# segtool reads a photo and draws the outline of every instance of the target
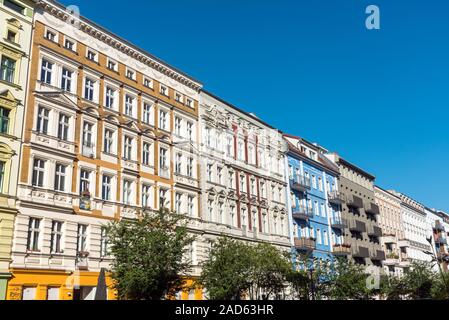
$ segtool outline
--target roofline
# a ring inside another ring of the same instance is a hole
[[[203,84],[199,81],[180,70],[172,66],[164,61],[138,46],[112,32],[89,19],[81,15],[79,17],[81,21],[82,21],[101,31],[106,33],[115,38],[119,41],[130,47],[135,50],[147,56],[151,59],[171,69],[177,73],[185,77],[189,80],[195,83],[198,87],[202,87]],[[36,0],[37,5],[44,4],[49,4],[54,5],[65,11],[67,8],[66,6],[60,3],[55,0]]]
[[[243,110],[236,106],[221,98],[207,90],[203,89],[200,90],[200,91],[223,103],[241,113],[247,116],[256,121],[257,121],[271,129],[276,130],[281,133],[282,133],[279,129],[274,127],[266,122],[246,111]]]
[[[402,200],[401,199],[400,197],[385,189],[377,185],[374,185],[375,190],[376,188],[386,193],[387,193],[392,196],[398,199],[398,200]]]
[[[313,143],[302,137],[293,135],[291,134],[283,133],[283,136],[295,139],[301,140],[301,141],[306,143],[307,144],[311,147],[316,148],[314,149],[319,149],[319,147]]]
[[[349,162],[343,158],[339,156],[339,158],[338,162],[340,162],[345,165],[352,168],[353,169],[366,176],[373,180],[375,180],[376,177],[373,175],[369,173],[357,166]]]

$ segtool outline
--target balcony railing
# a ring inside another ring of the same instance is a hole
[[[380,227],[376,226],[371,226],[369,227],[367,232],[369,236],[381,237],[382,235],[382,229]]]
[[[342,193],[337,191],[333,191],[328,194],[328,199],[330,203],[334,204],[339,205],[345,202],[345,195]]]
[[[389,244],[396,243],[396,236],[393,234],[384,234],[383,233],[382,238],[384,242],[384,243]]]
[[[294,219],[307,220],[313,217],[313,209],[310,207],[302,206],[298,206],[295,208],[293,208],[292,213],[292,215]]]
[[[380,213],[379,206],[371,202],[365,204],[365,212],[368,213],[375,215],[379,215]]]
[[[347,205],[358,209],[363,208],[363,202],[362,198],[359,197],[351,194],[346,197],[346,201]]]
[[[435,223],[434,229],[437,231],[441,232],[445,232],[445,228],[439,220],[436,220]]]
[[[346,219],[338,217],[333,217],[331,221],[331,226],[334,228],[340,229],[344,229],[348,227],[348,223]]]
[[[351,253],[351,245],[349,244],[337,244],[333,246],[333,254],[339,256],[343,256],[350,255]]]
[[[299,237],[301,238],[295,238],[294,241],[294,245],[297,250],[306,251],[313,251],[316,247],[316,243],[315,239],[311,238]]]
[[[311,185],[310,178],[306,178],[305,176],[299,175],[295,178],[297,179],[291,179],[290,181],[291,189],[297,191],[302,192],[306,191],[311,188]]]
[[[357,246],[352,248],[353,257],[360,258],[369,258],[370,256],[369,249],[366,247],[361,246]]]
[[[360,232],[358,233],[366,232],[366,225],[364,222],[357,220],[350,220],[349,227],[350,230],[353,231]]]
[[[375,250],[371,250],[370,255],[371,260],[381,261],[385,260],[386,256],[384,251],[382,250],[377,250],[373,249]]]

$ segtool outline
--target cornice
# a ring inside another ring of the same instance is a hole
[[[138,48],[101,27],[95,25],[84,17],[80,17],[79,22],[79,29],[89,35],[97,39],[118,50],[132,58],[137,60],[164,74],[169,77],[191,88],[198,92],[202,88],[202,84],[187,76],[181,72],[161,62],[161,61],[150,54]],[[66,11],[64,6],[53,1],[42,0],[37,3],[38,8],[39,6],[48,13],[62,21],[71,24],[69,20],[74,18]]]

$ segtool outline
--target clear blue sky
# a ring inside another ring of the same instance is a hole
[[[449,1],[437,0],[374,0],[370,1],[342,0],[280,0],[274,1],[252,0],[199,0],[141,1],[63,0],[61,3],[78,5],[83,15],[150,52],[201,81],[208,90],[265,120],[285,132],[302,136],[335,151],[377,177],[377,184],[384,188],[393,188],[411,196],[428,206],[449,211],[449,33]],[[365,8],[370,4],[378,5],[381,12],[381,30],[369,31],[365,28]]]

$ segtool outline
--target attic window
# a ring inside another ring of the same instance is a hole
[[[24,13],[25,8],[17,3],[10,0],[4,0],[3,2],[4,6],[10,8],[10,9],[15,11],[21,14],[25,14]]]

